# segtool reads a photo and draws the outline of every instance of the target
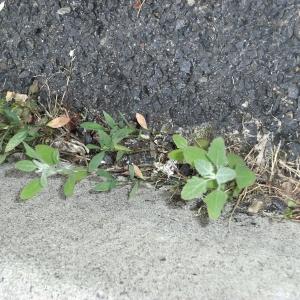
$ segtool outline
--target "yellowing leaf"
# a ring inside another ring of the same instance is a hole
[[[48,127],[55,128],[60,128],[64,126],[70,122],[70,118],[67,116],[63,115],[61,116],[60,116],[54,119],[47,124]]]
[[[144,177],[142,173],[142,172],[139,167],[133,164],[133,165],[135,176],[141,179],[144,179]]]
[[[138,123],[142,128],[147,129],[148,129],[147,123],[145,118],[142,114],[138,113],[136,113],[136,119]]]

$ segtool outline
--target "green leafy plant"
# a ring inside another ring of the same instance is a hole
[[[187,201],[202,197],[207,206],[208,214],[211,219],[217,219],[220,215],[225,205],[229,198],[238,196],[242,190],[254,184],[256,177],[254,173],[246,165],[243,159],[234,153],[226,153],[225,144],[223,138],[219,137],[214,139],[210,144],[208,150],[206,150],[198,146],[190,146],[185,138],[177,134],[173,136],[173,140],[177,148],[169,153],[168,157],[181,163],[188,163],[194,171],[195,175],[188,179],[181,192],[181,198]]]
[[[100,192],[107,192],[111,190],[116,187],[117,187],[118,183],[116,179],[113,177],[111,173],[103,169],[98,169],[96,173],[97,175],[103,179],[104,180],[100,183],[96,184],[96,185],[94,188],[95,191]]]
[[[129,176],[129,178],[132,183],[132,185],[128,195],[128,199],[130,200],[131,199],[136,195],[140,187],[141,181],[142,180],[144,180],[144,177],[140,168],[132,164],[128,166]]]
[[[15,165],[16,169],[26,172],[34,172],[41,176],[32,180],[23,188],[20,194],[20,198],[23,200],[27,200],[36,196],[47,186],[48,181],[48,177],[56,175],[62,175],[67,177],[67,178],[63,187],[63,190],[66,197],[72,196],[74,192],[74,188],[76,184],[87,176],[87,172],[86,168],[75,167],[70,165],[64,165],[60,160],[59,151],[56,149],[47,145],[37,145],[34,149],[27,144],[23,142],[24,146],[26,150],[26,154],[29,159],[25,160],[18,161]]]
[[[103,125],[95,122],[85,122],[80,125],[83,129],[93,132],[97,135],[98,145],[92,144],[88,144],[87,148],[97,153],[93,156],[88,165],[88,172],[96,172],[97,176],[101,177],[102,181],[95,186],[94,190],[98,192],[107,192],[116,187],[120,185],[117,180],[111,173],[103,169],[99,169],[100,166],[106,154],[116,153],[116,161],[118,161],[122,158],[124,154],[128,154],[132,151],[127,147],[123,145],[122,146],[122,142],[127,139],[136,132],[136,128],[129,124],[122,114],[120,114],[122,120],[117,121],[110,115],[104,111],[103,112],[104,120]]]
[[[28,102],[24,103],[17,103],[12,101],[0,100],[0,164],[4,162],[7,156],[15,150],[23,141],[29,142],[35,139],[39,136],[39,126],[31,126],[31,121],[35,110],[35,106],[33,102],[28,100]]]
[[[135,128],[126,121],[124,117],[122,117],[122,120],[118,122],[111,117],[107,112],[103,112],[105,122],[104,126],[95,122],[83,122],[80,126],[86,130],[95,132],[98,137],[99,145],[89,144],[86,146],[91,150],[98,152],[90,161],[88,167],[88,171],[92,172],[97,170],[104,158],[107,153],[115,152],[117,161],[121,159],[124,154],[132,152],[129,148],[121,144],[122,141],[128,138],[135,132]]]

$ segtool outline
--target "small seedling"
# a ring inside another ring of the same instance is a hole
[[[64,195],[68,197],[73,195],[76,183],[87,177],[87,170],[84,168],[75,167],[68,165],[63,165],[60,160],[59,151],[56,149],[47,145],[37,145],[34,149],[27,144],[23,143],[26,150],[26,155],[31,159],[18,161],[15,166],[18,170],[26,172],[34,172],[41,176],[32,180],[23,188],[20,194],[20,198],[23,200],[27,200],[36,196],[47,186],[49,176],[62,175],[67,177],[66,181],[63,187]]]
[[[197,146],[189,146],[187,140],[179,134],[173,135],[173,140],[177,148],[169,153],[168,157],[181,163],[188,163],[197,174],[188,179],[181,192],[182,199],[187,200],[192,200],[204,196],[204,201],[207,206],[209,217],[212,219],[218,219],[224,207],[229,198],[238,196],[244,188],[251,186],[255,182],[256,178],[255,174],[247,167],[243,159],[235,154],[231,153],[226,154],[225,144],[223,138],[219,137],[213,140],[207,150]]]
[[[124,154],[132,152],[129,148],[121,144],[122,141],[128,138],[135,132],[135,128],[131,126],[123,119],[119,122],[115,121],[110,115],[103,111],[105,121],[105,125],[103,126],[95,122],[85,122],[81,124],[81,127],[88,131],[92,131],[96,133],[99,139],[99,145],[89,144],[87,146],[88,149],[97,151],[98,152],[91,160],[88,167],[90,173],[97,170],[104,158],[107,153],[116,153],[116,161],[120,160]]]
[[[23,141],[30,142],[39,137],[39,126],[31,126],[31,121],[35,107],[33,102],[28,100],[28,102],[24,103],[18,103],[11,101],[0,100],[0,164],[4,162],[7,156],[13,152]]]

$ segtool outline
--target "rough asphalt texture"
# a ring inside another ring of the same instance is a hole
[[[140,111],[146,114],[155,122],[170,120],[179,125],[214,122],[217,127],[227,130],[240,129],[243,119],[247,130],[255,131],[258,119],[265,129],[276,133],[292,150],[300,153],[299,134],[300,108],[299,94],[300,70],[300,0],[209,0],[146,0],[139,17],[133,4],[135,0],[106,0],[100,1],[60,0],[6,0],[4,8],[0,13],[0,93],[10,89],[24,93],[36,75],[42,81],[47,77],[51,92],[62,94],[65,88],[70,61],[70,51],[74,50],[75,59],[67,98],[75,108],[104,109],[114,113],[120,111],[130,113]]]
[[[167,206],[167,192],[156,192],[150,189],[143,189],[133,201],[126,200],[127,188],[116,190],[109,194],[89,194],[91,182],[85,181],[78,186],[75,196],[67,200],[59,198],[59,186],[62,182],[59,178],[51,180],[49,188],[34,200],[24,203],[16,202],[18,191],[29,180],[29,176],[24,176],[12,170],[12,164],[0,167],[0,296],[0,300],[97,299],[219,299],[296,300],[300,298],[299,282],[300,278],[300,254],[299,223],[271,221],[265,218],[239,216],[240,221],[233,223],[229,233],[227,221],[221,220],[203,228],[191,211]]]

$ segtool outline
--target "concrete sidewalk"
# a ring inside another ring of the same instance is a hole
[[[93,194],[88,192],[92,183],[87,180],[78,186],[75,196],[67,200],[61,199],[59,191],[61,180],[57,178],[50,181],[50,187],[36,199],[23,203],[15,202],[20,188],[29,180],[29,176],[13,171],[11,165],[0,166],[0,300],[37,299],[158,299],[223,299],[284,299],[293,300],[300,299],[300,229],[299,224],[288,222],[271,222],[266,218],[241,216],[241,221],[233,224],[229,233],[227,221],[221,220],[202,227],[192,211],[179,208],[172,208],[165,203],[169,194],[148,189],[143,189],[134,200],[128,201],[126,197],[127,189],[123,188],[107,194]]]

